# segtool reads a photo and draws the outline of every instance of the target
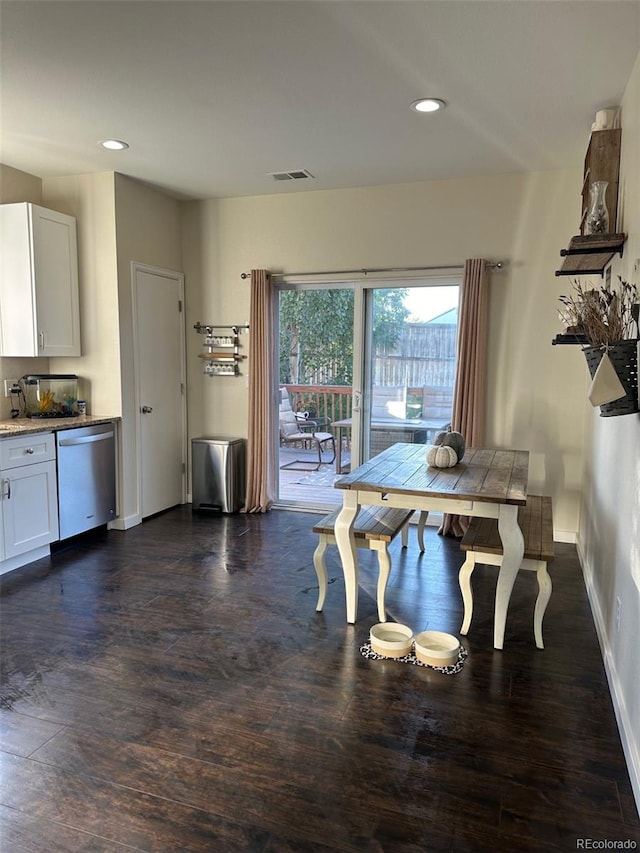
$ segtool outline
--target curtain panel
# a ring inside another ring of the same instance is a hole
[[[250,344],[248,364],[249,382],[246,496],[243,512],[255,513],[268,511],[273,505],[275,494],[275,481],[273,455],[274,433],[274,358],[273,290],[270,272],[262,269],[252,269],[250,284],[251,289],[250,308]]]
[[[483,259],[467,259],[464,265],[461,293],[457,343],[457,366],[453,400],[452,429],[463,434],[468,446],[482,447],[484,441],[486,402],[486,361],[488,328],[489,282],[488,263]],[[439,534],[462,537],[468,526],[468,518],[446,513],[439,529]]]

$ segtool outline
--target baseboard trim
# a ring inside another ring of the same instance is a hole
[[[557,542],[571,544],[577,544],[577,535],[575,531],[567,531],[555,529],[554,532],[554,541]]]
[[[0,564],[0,576],[37,560],[41,559],[50,555],[50,547],[48,544],[16,556],[7,559]]]
[[[640,813],[640,745],[637,740],[627,709],[617,672],[614,659],[609,646],[602,612],[592,580],[593,574],[592,567],[588,565],[585,555],[578,542],[577,550],[587,593],[601,650],[604,665],[624,754],[637,807]]]
[[[123,518],[118,518],[108,523],[108,529],[112,529],[124,531],[140,524],[142,520],[139,514],[134,515]]]

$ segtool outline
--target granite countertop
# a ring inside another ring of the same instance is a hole
[[[0,438],[44,432],[54,432],[64,429],[77,428],[120,420],[119,416],[85,415],[76,417],[58,418],[18,418],[0,421]]]

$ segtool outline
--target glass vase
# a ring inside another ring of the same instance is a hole
[[[584,231],[585,235],[609,234],[609,213],[606,204],[606,193],[608,182],[604,181],[595,181],[590,188],[590,199],[589,208],[586,215]]]

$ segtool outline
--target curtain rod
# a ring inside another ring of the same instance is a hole
[[[311,276],[336,275],[359,274],[366,275],[372,273],[423,271],[434,271],[443,270],[464,269],[464,264],[450,264],[452,265],[428,266],[404,267],[384,268],[365,268],[346,270],[340,270],[286,273],[276,274],[272,274],[273,278]],[[503,269],[505,262],[500,261],[496,262],[487,262],[487,266],[491,269]],[[243,280],[250,278],[250,273],[243,272],[240,276]]]

